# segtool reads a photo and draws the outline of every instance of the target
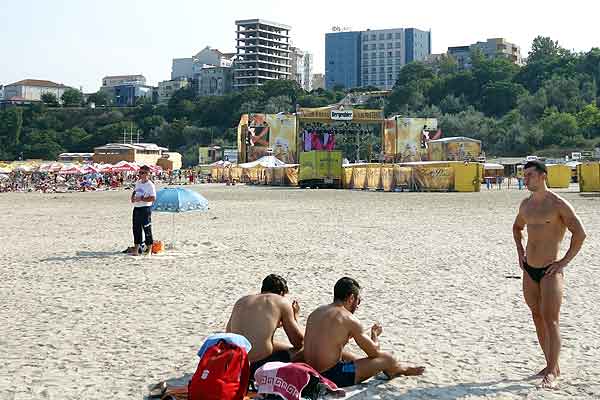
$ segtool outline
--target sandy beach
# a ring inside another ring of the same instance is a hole
[[[210,200],[210,212],[175,215],[177,249],[152,257],[130,257],[119,252],[131,243],[131,209],[127,192],[48,194],[0,193],[0,242],[2,246],[0,261],[0,399],[141,399],[150,384],[194,371],[198,361],[196,352],[207,335],[224,329],[233,302],[241,295],[258,291],[264,275],[277,272],[287,278],[291,297],[301,302],[301,325],[316,306],[331,301],[333,284],[344,275],[355,277],[364,288],[363,301],[356,314],[367,327],[377,321],[383,324],[382,348],[393,351],[401,359],[420,363],[428,367],[424,377],[369,382],[353,399],[600,399],[600,333],[595,306],[600,304],[600,277],[597,273],[600,253],[600,196],[581,196],[575,189],[560,191],[573,205],[586,227],[588,238],[579,256],[566,269],[565,295],[561,317],[563,346],[561,389],[553,391],[535,389],[540,380],[529,378],[545,365],[528,309],[523,300],[511,227],[519,203],[527,191],[484,190],[480,193],[385,193],[219,185],[196,185],[192,187]],[[153,214],[154,239],[172,241],[171,214]],[[569,234],[562,247],[568,247]]]

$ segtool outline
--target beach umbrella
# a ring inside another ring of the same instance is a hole
[[[19,165],[13,170],[17,171],[22,172],[30,172],[33,170],[32,166],[24,164],[20,165]]]
[[[113,172],[113,168],[114,166],[110,164],[105,164],[100,166],[99,166],[101,174],[102,173],[109,173]]]
[[[100,171],[100,169],[90,164],[88,164],[82,168],[82,172],[86,174],[95,173],[101,172]]]
[[[175,236],[175,214],[179,213],[199,211],[200,212],[207,212],[209,208],[208,204],[208,200],[198,193],[189,189],[179,188],[164,188],[157,192],[157,196],[151,210],[158,212],[163,212],[172,213],[172,228],[173,246],[174,248]]]
[[[139,170],[139,166],[133,163],[130,163],[126,161],[122,161],[113,166],[112,171],[113,172],[135,172]]]
[[[82,170],[80,168],[75,165],[65,165],[59,170],[59,174],[67,175],[82,174]]]

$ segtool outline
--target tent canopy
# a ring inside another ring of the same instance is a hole
[[[485,163],[484,165],[484,169],[491,170],[502,169],[503,171],[504,167],[504,166],[500,164],[492,163]]]
[[[283,166],[287,164],[273,156],[264,156],[259,159],[255,161],[243,164],[239,164],[239,167],[246,168],[251,168],[255,167],[259,165],[266,168]]]

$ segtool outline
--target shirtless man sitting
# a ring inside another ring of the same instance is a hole
[[[545,182],[547,171],[545,165],[538,161],[526,162],[524,169],[524,178],[525,184],[532,194],[522,202],[513,226],[513,234],[516,245],[519,265],[523,272],[523,286],[524,298],[531,311],[539,343],[545,356],[546,366],[539,374],[543,377],[541,387],[553,388],[557,386],[557,379],[560,374],[559,359],[561,344],[559,325],[559,316],[563,293],[563,270],[579,252],[586,236],[581,222],[568,202],[557,194],[548,190]],[[559,248],[567,228],[572,235],[569,249],[563,257],[559,259]],[[524,249],[522,231],[527,226],[527,243]]]
[[[311,313],[307,321],[304,352],[305,361],[324,376],[332,381],[339,387],[351,386],[361,382],[373,376],[382,371],[391,379],[401,375],[421,375],[424,371],[424,367],[406,367],[399,364],[391,354],[380,351],[378,338],[382,331],[382,327],[376,323],[371,329],[370,334],[365,331],[357,318],[353,315],[361,302],[360,289],[358,282],[351,278],[343,277],[334,286],[334,302],[320,307]],[[343,351],[344,347],[352,337],[357,344],[366,354],[367,358],[360,358],[353,354]]]
[[[271,274],[266,277],[262,283],[261,293],[244,296],[236,302],[226,328],[226,332],[234,333],[242,335],[250,341],[252,348],[248,355],[250,366],[250,376],[252,380],[257,369],[268,362],[278,361],[283,362],[290,362],[302,347],[304,335],[297,322],[297,318],[299,311],[299,304],[295,301],[291,302],[284,297],[288,292],[287,281],[279,275]],[[292,346],[276,341],[273,337],[276,330],[282,326]]]

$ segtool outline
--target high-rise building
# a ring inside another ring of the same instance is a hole
[[[424,31],[414,28],[408,28],[404,30],[405,40],[405,52],[406,50],[405,60],[406,64],[416,61],[424,61],[431,53],[431,31]]]
[[[312,90],[312,54],[301,50],[295,47],[291,47],[291,79],[297,82],[301,88],[307,91]]]
[[[284,79],[291,79],[290,34],[291,26],[259,19],[250,20],[240,20],[236,21],[237,28],[236,32],[237,52],[234,68],[234,75],[233,88],[239,90],[253,86],[259,86],[271,80]]]
[[[361,77],[360,73],[361,59],[361,32],[336,32],[326,34],[325,43],[325,85],[326,89],[332,89],[336,86],[340,86],[346,89],[361,86]]]
[[[361,84],[362,87],[373,86],[384,89],[391,89],[397,79],[400,69],[406,64],[405,37],[404,29],[367,30],[361,34],[362,51]]]
[[[390,89],[394,86],[401,68],[409,62],[424,60],[431,52],[431,31],[423,31],[413,28],[396,28],[397,29],[368,30],[360,32],[336,32],[326,34],[326,46],[325,85],[328,90],[337,84],[347,88],[351,88],[363,86],[375,86],[381,89]]]
[[[505,38],[492,38],[482,42],[479,41],[473,44],[466,46],[457,46],[448,48],[448,54],[455,58],[460,69],[467,69],[472,66],[471,53],[474,51],[480,51],[486,58],[496,58],[500,57],[505,58],[518,65],[522,65],[523,62],[520,51],[520,47],[507,41]]]

